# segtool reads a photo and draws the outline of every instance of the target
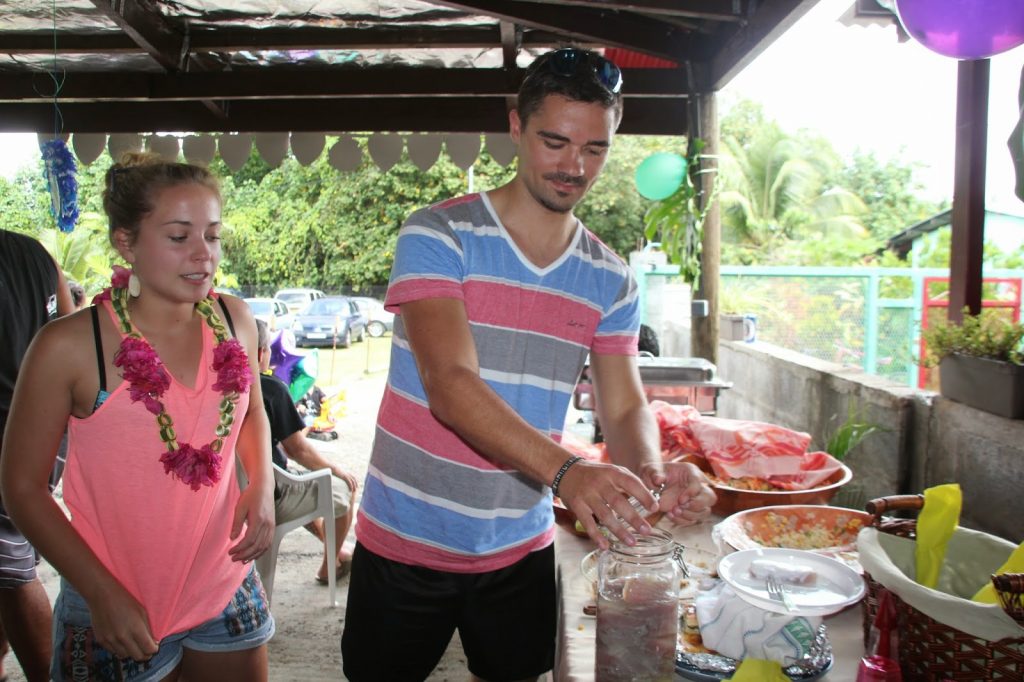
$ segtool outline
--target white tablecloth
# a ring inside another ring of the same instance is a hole
[[[584,604],[593,603],[590,587],[580,573],[580,561],[596,546],[588,538],[580,538],[559,524],[556,533],[556,553],[559,606],[558,642],[554,674],[555,681],[578,682],[593,682],[594,675],[596,619],[583,613]],[[829,682],[851,682],[855,680],[857,667],[864,651],[862,633],[860,605],[855,605],[825,619],[834,654],[834,668],[820,679]],[[711,527],[721,519],[713,519],[695,526],[679,528],[662,523],[660,527],[671,528],[676,539],[685,546],[717,552],[711,539]]]

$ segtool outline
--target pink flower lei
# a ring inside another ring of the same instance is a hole
[[[212,388],[223,395],[214,440],[197,448],[186,442],[178,442],[172,419],[160,399],[170,385],[170,378],[156,352],[131,323],[128,313],[127,281],[132,271],[116,266],[111,287],[93,300],[110,300],[120,323],[121,331],[126,334],[115,357],[114,364],[123,370],[123,378],[129,385],[129,394],[133,402],[142,402],[147,410],[155,415],[161,438],[168,450],[159,457],[166,473],[173,476],[197,491],[203,486],[212,486],[220,480],[222,460],[220,452],[233,424],[236,401],[248,388],[252,381],[247,354],[237,339],[229,338],[226,329],[213,307],[213,300],[209,296],[196,304],[196,310],[212,330],[217,341],[212,366],[218,377]]]

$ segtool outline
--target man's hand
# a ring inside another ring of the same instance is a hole
[[[670,462],[662,464],[645,466],[642,470],[642,478],[653,487],[665,486],[660,498],[659,507],[673,523],[683,525],[694,524],[708,517],[717,498],[704,474],[694,464],[686,462]]]
[[[354,501],[356,492],[358,488],[358,480],[350,473],[345,471],[339,467],[333,465],[331,469],[334,476],[344,481],[348,486],[352,492],[353,500]]]
[[[650,491],[639,478],[624,467],[585,460],[581,460],[570,466],[559,483],[559,498],[574,514],[591,538],[602,549],[607,549],[610,545],[609,539],[599,527],[603,526],[622,542],[632,547],[636,541],[631,528],[642,534],[650,534],[651,527],[629,503],[628,497],[635,497],[650,514],[657,510],[656,500]]]

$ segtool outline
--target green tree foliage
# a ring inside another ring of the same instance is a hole
[[[35,236],[45,225],[54,226],[54,221],[49,212],[48,198],[42,191],[42,179],[38,180],[38,188],[34,186],[31,174],[35,172],[22,168],[11,181],[0,177],[0,216],[2,216],[2,227],[8,230]]]
[[[239,281],[263,287],[310,286],[335,291],[345,287],[360,288],[387,283],[400,224],[416,209],[467,192],[467,175],[443,156],[428,171],[421,171],[405,158],[386,172],[381,172],[366,154],[364,141],[364,162],[352,173],[340,173],[329,165],[325,154],[306,168],[290,157],[278,168],[262,173],[256,152],[241,171],[225,180],[225,252]],[[503,168],[484,152],[474,168],[475,188],[486,189],[502,184],[513,171]]]
[[[98,214],[90,212],[81,215],[76,229],[70,233],[63,233],[56,229],[44,229],[37,237],[55,259],[69,279],[78,282],[90,294],[108,286],[112,263],[117,262],[121,259],[115,253],[107,238],[108,231],[105,218]]]
[[[745,264],[828,265],[855,265],[878,249],[884,240],[911,224],[944,208],[919,197],[922,187],[913,180],[915,165],[897,160],[881,161],[872,153],[858,152],[845,164],[828,141],[809,131],[787,134],[777,122],[768,118],[759,103],[744,100],[737,103],[721,120],[724,153],[721,161],[724,190],[722,194],[723,262]]]
[[[857,197],[842,187],[828,184],[827,179],[840,164],[838,157],[826,141],[807,135],[789,136],[775,122],[766,122],[752,130],[747,145],[728,135],[723,136],[725,151],[720,162],[723,242],[735,246],[735,253],[742,262],[793,239],[829,235],[862,236],[865,232],[859,220],[865,206]],[[729,130],[723,121],[723,131]]]
[[[646,157],[656,152],[678,149],[685,153],[685,139],[648,136],[616,136],[605,170],[575,212],[582,222],[606,244],[624,258],[643,245],[644,215],[651,202],[640,195],[636,188],[634,177],[636,169]]]
[[[335,291],[345,287],[362,288],[387,284],[398,232],[406,217],[417,209],[467,192],[468,174],[453,165],[444,155],[428,171],[420,171],[406,157],[386,172],[381,172],[366,154],[363,140],[364,162],[355,172],[341,173],[329,166],[326,154],[306,168],[290,157],[277,169],[268,169],[255,152],[243,168],[234,175],[218,160],[213,167],[224,179],[226,239],[225,254],[238,281],[269,291],[280,286],[309,286]],[[637,192],[631,177],[640,161],[665,143],[665,139],[618,137],[606,169],[576,213],[584,224],[624,258],[641,243],[646,202]],[[514,164],[503,169],[484,150],[472,169],[474,191],[493,189],[507,182],[514,173]]]
[[[51,254],[69,279],[79,282],[89,293],[98,291],[109,279],[110,265],[118,259],[107,239],[107,225],[102,213],[102,191],[104,175],[111,162],[105,151],[102,157],[90,166],[78,165],[78,198],[80,217],[75,230],[70,233],[60,232],[50,211],[50,196],[43,178],[41,166],[21,169],[10,182],[0,177],[0,227],[28,234],[38,239]]]
[[[948,208],[948,203],[923,200],[919,195],[924,189],[923,185],[914,179],[914,172],[921,164],[893,159],[885,161],[878,158],[874,152],[858,150],[834,180],[859,196],[868,208],[863,224],[873,236],[882,240],[889,238],[915,223]]]

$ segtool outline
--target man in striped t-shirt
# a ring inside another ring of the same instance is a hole
[[[609,545],[596,524],[601,523],[625,543],[651,528],[626,500],[632,494],[653,512],[658,504],[649,489],[666,484],[659,506],[676,522],[692,522],[707,515],[715,496],[692,465],[662,465],[658,429],[646,403],[635,361],[639,323],[637,285],[627,266],[576,219],[572,211],[601,172],[621,115],[621,72],[603,57],[585,50],[563,49],[539,57],[527,70],[509,126],[520,155],[516,178],[494,191],[457,198],[413,213],[400,232],[386,303],[397,315],[388,382],[380,409],[374,445],[359,515],[342,649],[344,670],[350,681],[426,679],[458,628],[471,674],[481,680],[532,680],[553,666],[555,619],[552,489],[576,515],[599,546]],[[568,403],[589,353],[609,455],[619,466],[579,460],[559,445]]]

